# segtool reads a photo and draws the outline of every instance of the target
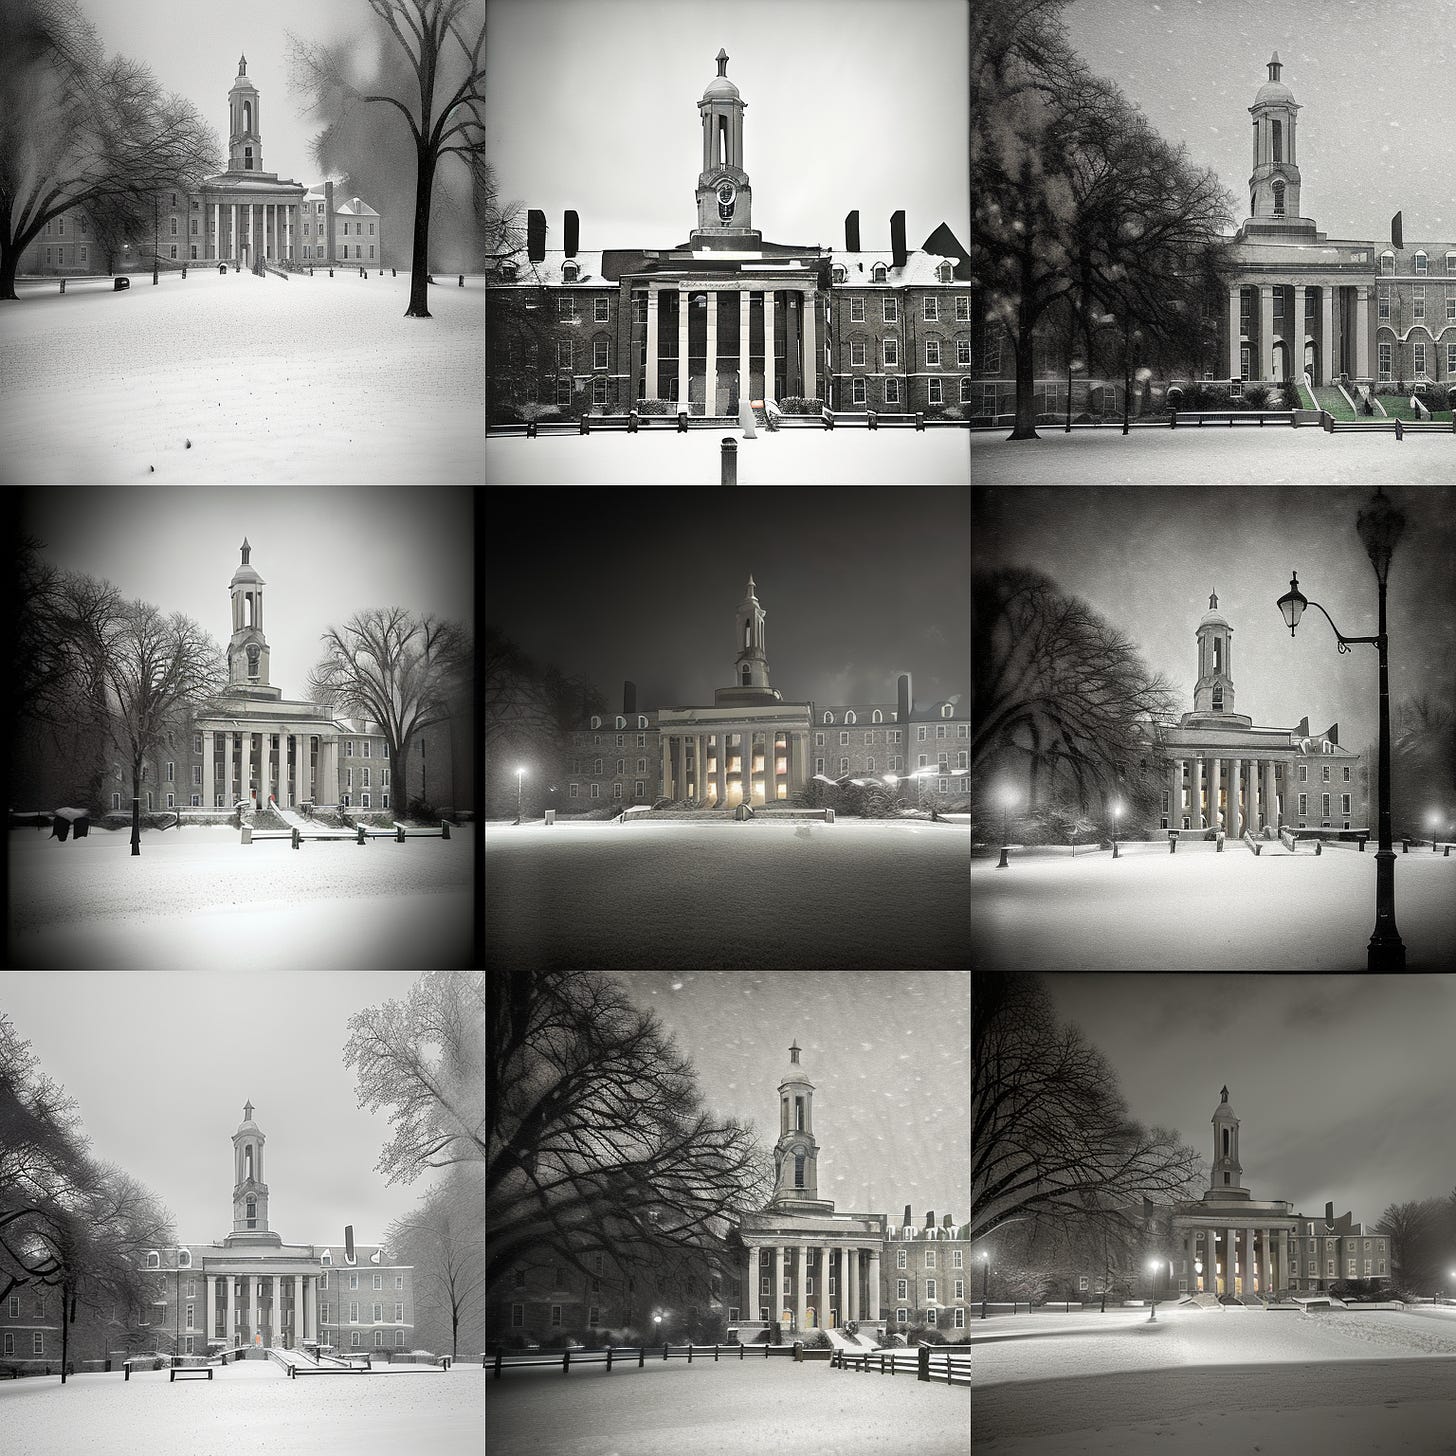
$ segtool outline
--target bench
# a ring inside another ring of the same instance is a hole
[[[1295,424],[1294,411],[1280,410],[1180,411],[1171,411],[1171,428],[1176,429],[1181,421],[1186,424],[1191,423],[1197,425],[1222,423],[1231,426],[1237,423],[1263,425],[1268,421],[1278,424]]]
[[[819,809],[795,808],[762,808],[753,810],[753,817],[809,818],[822,820],[827,823],[834,823],[834,810],[828,807]]]
[[[175,1382],[179,1377],[187,1378],[204,1377],[209,1380],[213,1379],[214,1369],[210,1366],[173,1366],[170,1371],[169,1378],[169,1383]]]

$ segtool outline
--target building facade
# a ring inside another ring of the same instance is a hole
[[[144,1268],[154,1280],[154,1296],[136,1323],[122,1309],[78,1318],[70,1333],[70,1360],[103,1359],[140,1347],[166,1354],[205,1354],[216,1348],[262,1347],[295,1348],[309,1340],[330,1348],[384,1353],[413,1347],[414,1302],[412,1266],[395,1264],[382,1246],[339,1243],[286,1244],[270,1226],[264,1135],[248,1102],[232,1140],[232,1230],[218,1241],[186,1243],[145,1252]],[[61,1360],[61,1299],[58,1291],[15,1293],[0,1310],[0,1356],[34,1367]]]
[[[227,170],[204,179],[194,193],[172,191],[160,200],[156,228],[158,256],[166,262],[251,265],[260,258],[277,266],[344,261],[341,251],[348,236],[349,261],[371,262],[364,249],[378,247],[378,260],[383,258],[383,219],[376,210],[354,197],[335,209],[332,181],[311,188],[263,169],[259,92],[247,74],[244,54],[228,95],[229,137]],[[20,273],[84,273],[104,267],[107,260],[84,208],[76,208],[52,220],[21,257]],[[148,266],[153,242],[144,231],[119,250],[131,266]]]
[[[566,810],[654,803],[661,799],[715,808],[784,802],[806,791],[814,778],[845,779],[857,774],[904,777],[920,774],[928,792],[957,796],[968,780],[970,723],[968,710],[961,698],[915,706],[908,674],[900,678],[898,701],[821,707],[810,701],[787,701],[771,686],[766,647],[766,613],[751,575],[735,614],[735,656],[730,685],[716,690],[714,704],[637,711],[635,686],[626,684],[622,713],[608,719],[595,715],[571,736],[565,803]]]
[[[1172,1217],[1172,1277],[1179,1295],[1207,1294],[1252,1300],[1286,1292],[1324,1291],[1339,1278],[1389,1278],[1389,1239],[1386,1235],[1366,1234],[1348,1213],[1335,1220],[1332,1203],[1327,1203],[1323,1220],[1297,1213],[1288,1200],[1257,1201],[1243,1183],[1239,1151],[1240,1122],[1229,1103],[1226,1085],[1213,1116],[1213,1154],[1210,1185],[1199,1200],[1176,1205]]]
[[[545,214],[531,210],[526,252],[505,259],[487,277],[489,422],[519,418],[522,408],[540,406],[578,413],[648,411],[736,417],[741,399],[813,399],[838,410],[957,411],[970,399],[971,303],[967,252],[943,221],[916,251],[907,248],[904,212],[892,215],[888,249],[862,249],[857,210],[846,216],[844,249],[765,242],[752,220],[753,190],[746,166],[744,100],[726,73],[729,57],[720,49],[717,72],[697,104],[702,141],[695,224],[686,241],[668,249],[580,250],[578,214],[566,211],[562,249],[545,249]]]

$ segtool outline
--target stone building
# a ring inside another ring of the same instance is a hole
[[[637,709],[635,685],[626,684],[622,713],[608,720],[596,715],[572,735],[565,796],[565,808],[650,804],[661,798],[718,808],[786,801],[806,791],[815,775],[839,780],[853,774],[906,775],[924,770],[929,793],[958,794],[968,779],[969,710],[960,698],[916,706],[908,673],[899,679],[899,700],[822,708],[807,700],[787,701],[771,685],[766,646],[766,614],[751,576],[735,614],[736,653],[730,685],[716,690],[714,704]]]
[[[210,1349],[273,1346],[293,1349],[308,1340],[336,1348],[381,1353],[412,1348],[414,1319],[413,1268],[393,1263],[388,1252],[378,1245],[354,1245],[351,1258],[346,1242],[287,1244],[270,1226],[264,1135],[248,1102],[232,1140],[232,1230],[219,1240],[185,1243],[145,1252],[143,1269],[154,1272],[154,1297],[137,1322],[123,1309],[80,1315],[70,1331],[71,1360],[104,1359],[133,1349],[182,1354],[207,1354]],[[26,1290],[12,1296],[0,1310],[0,1355],[34,1368],[61,1359],[60,1294]]]
[[[566,211],[561,249],[545,249],[545,214],[531,210],[526,253],[505,259],[487,277],[489,422],[513,419],[522,405],[540,404],[570,411],[624,413],[635,406],[702,416],[736,416],[740,400],[812,398],[838,410],[939,411],[970,400],[971,308],[968,257],[947,224],[938,224],[917,251],[907,248],[904,212],[890,218],[889,248],[862,250],[857,210],[846,217],[845,248],[766,242],[752,221],[753,196],[745,150],[745,101],[726,73],[729,57],[720,49],[717,70],[697,104],[702,142],[695,225],[684,242],[669,248],[581,250],[578,214]]]
[[[246,56],[240,56],[238,72],[228,92],[229,141],[227,170],[204,179],[193,193],[171,191],[159,199],[160,212],[156,220],[157,252],[164,262],[251,265],[260,256],[277,266],[296,266],[303,261],[334,261],[335,216],[359,230],[348,238],[352,247],[379,247],[382,261],[383,217],[374,209],[355,197],[334,210],[332,181],[313,188],[263,169],[259,92],[246,72]],[[47,223],[42,233],[21,256],[21,274],[100,271],[107,263],[84,208],[75,208]],[[118,251],[128,267],[150,267],[154,234],[145,228]],[[350,261],[368,262],[372,254],[350,252]],[[327,225],[325,247],[318,244],[319,230]]]

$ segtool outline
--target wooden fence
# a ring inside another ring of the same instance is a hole
[[[882,1374],[914,1370],[919,1381],[943,1381],[949,1384],[970,1384],[970,1353],[921,1345],[913,1349],[869,1351],[857,1354],[841,1349],[836,1350],[831,1364],[834,1368],[855,1370],[867,1373],[876,1370]]]
[[[638,1368],[644,1366],[649,1353],[654,1360],[685,1359],[691,1364],[695,1358],[706,1360],[710,1354],[715,1362],[725,1354],[731,1359],[735,1349],[741,1362],[752,1348],[755,1360],[760,1347],[741,1344],[690,1345],[674,1347],[664,1343],[659,1358],[658,1347],[609,1347],[603,1350],[576,1350],[525,1352],[509,1356],[499,1350],[494,1357],[494,1375],[498,1380],[505,1369],[543,1367],[559,1368],[567,1375],[572,1368],[584,1365],[603,1365],[609,1374],[614,1364],[635,1363]],[[823,1358],[825,1351],[804,1351],[799,1345],[761,1346],[765,1358],[779,1357],[803,1359]]]

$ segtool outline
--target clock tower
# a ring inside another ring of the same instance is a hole
[[[743,161],[743,112],[747,109],[735,84],[725,76],[729,56],[721,47],[717,57],[718,74],[708,85],[698,105],[702,128],[702,166],[697,185],[697,225],[691,236],[691,247],[732,250],[758,250],[762,235],[751,228],[751,189]]]

